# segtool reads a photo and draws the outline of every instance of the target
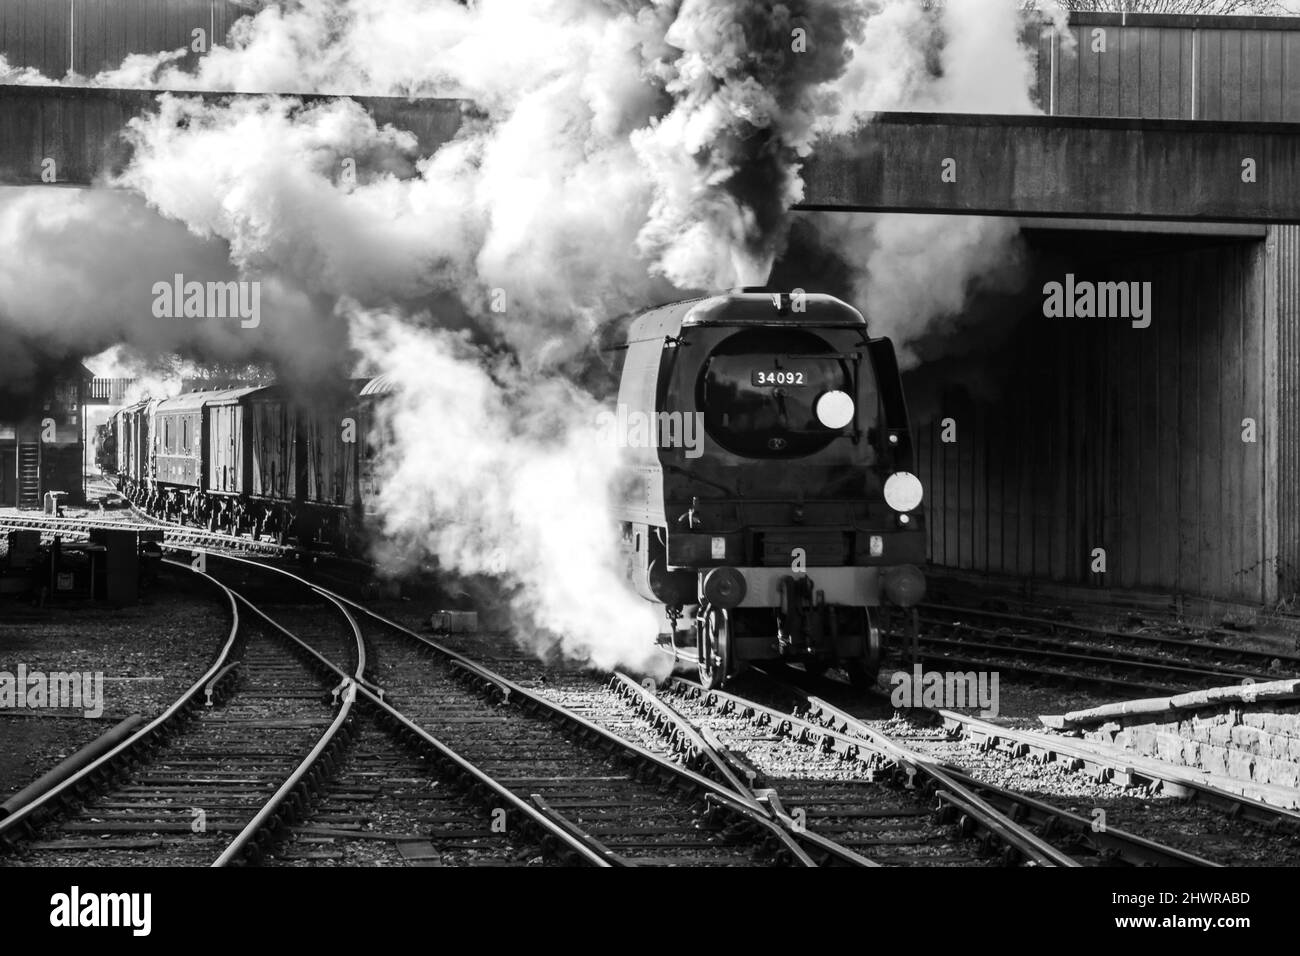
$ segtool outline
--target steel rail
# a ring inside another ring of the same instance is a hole
[[[37,530],[46,534],[63,533],[88,535],[91,530],[162,531],[166,543],[179,547],[205,543],[275,556],[284,556],[296,553],[293,547],[173,524],[147,525],[142,523],[88,518],[54,518],[41,515],[26,517],[0,516],[0,528]]]
[[[977,780],[954,768],[946,768],[944,772],[963,783],[970,789],[984,792],[990,801],[1004,803],[1011,813],[1021,812],[1045,824],[1048,815],[1086,839],[1097,853],[1116,852],[1127,859],[1144,863],[1158,862],[1164,865],[1193,866],[1218,866],[1218,864],[1116,828],[1107,827],[1105,831],[1096,830],[1091,821],[1003,787]],[[807,699],[810,716],[817,720],[828,722],[842,732],[868,736],[872,739],[882,739],[880,735],[859,719],[817,697],[809,695]],[[965,715],[952,714],[959,719]],[[951,712],[939,711],[946,715]]]
[[[543,833],[560,841],[585,862],[597,866],[617,865],[609,860],[601,847],[594,845],[594,839],[584,835],[580,838],[568,832],[562,825],[523,800],[468,760],[422,728],[386,701],[383,692],[367,682],[357,681],[354,685],[359,695],[382,716],[397,725],[408,738],[417,740],[439,760],[450,765],[509,806],[519,811],[541,829]],[[351,680],[348,674],[296,635],[286,629],[241,594],[234,592],[237,599],[268,625],[297,645],[300,650],[343,681]]]
[[[540,812],[562,829],[574,839],[579,841],[598,854],[612,867],[635,867],[636,863],[610,849],[602,842],[576,825],[546,800],[541,794],[530,794],[530,799]]]
[[[88,765],[97,758],[128,738],[139,727],[146,722],[141,714],[133,714],[120,722],[103,734],[78,749],[35,780],[0,801],[0,818],[7,816],[15,809],[21,807]]]
[[[207,670],[165,710],[126,739],[79,771],[12,812],[0,821],[0,845],[36,812],[51,805],[54,801],[68,797],[78,788],[87,783],[99,772],[108,768],[169,727],[192,706],[197,706],[200,697],[216,675],[226,668],[230,655],[237,644],[240,630],[240,620],[236,598],[231,590],[211,576],[184,563],[167,560],[168,564],[185,568],[213,584],[226,596],[230,609],[232,624],[226,641]]]
[[[686,782],[703,791],[728,811],[743,817],[762,828],[783,845],[801,866],[815,866],[814,861],[799,847],[790,848],[786,830],[763,812],[750,806],[737,794],[701,774],[668,761],[645,748],[624,739],[582,716],[515,683],[467,657],[356,602],[322,588],[292,572],[251,559],[219,552],[208,552],[216,557],[282,575],[304,586],[330,594],[349,607],[427,647],[459,668],[469,676],[495,688],[506,702],[516,701],[577,728],[584,734],[603,740],[605,744],[622,750],[666,773],[685,778]]]
[[[721,752],[688,718],[666,701],[621,672],[616,672],[611,679],[611,689],[629,701],[635,700],[664,719],[656,725],[662,735],[669,736],[675,731],[680,734],[682,739],[701,759],[706,760],[731,788],[751,805],[755,811],[766,813],[780,824],[788,833],[787,841],[802,841],[810,844],[829,859],[853,866],[874,867],[879,865],[848,848],[801,826],[783,809],[776,791],[772,788],[757,791],[740,778]]]
[[[1068,641],[1068,635],[1076,635],[1084,642],[1105,641],[1122,644],[1138,643],[1153,647],[1161,647],[1206,657],[1231,656],[1244,661],[1251,660],[1266,667],[1275,659],[1292,665],[1293,669],[1300,673],[1300,655],[1252,648],[1223,647],[1204,643],[1194,639],[1131,631],[1122,631],[1070,621],[937,603],[924,603],[919,606],[921,621],[942,626],[967,625],[963,622],[939,615],[982,619],[1005,625],[1028,627],[1045,630],[1047,634],[1025,635],[1006,634],[1007,637],[1036,637],[1042,639]],[[1195,630],[1204,635],[1219,632],[1223,629],[1195,626]]]
[[[1189,767],[1185,772],[1174,766],[1164,766],[1152,758],[1108,753],[1076,740],[990,724],[975,717],[940,709],[946,730],[961,732],[976,744],[1001,750],[1015,757],[1034,755],[1045,762],[1051,761],[1065,763],[1068,769],[1087,769],[1098,779],[1119,779],[1122,784],[1156,786],[1175,795],[1182,793],[1229,813],[1276,830],[1300,833],[1300,812],[1277,806],[1217,786],[1197,777]]]
[[[1115,665],[1139,672],[1190,678],[1250,677],[1259,680],[1269,680],[1269,675],[1261,671],[1227,667],[1211,669],[1188,666],[1171,659],[1162,659],[1155,656],[1109,650],[1103,652],[1104,656],[1075,652],[1089,650],[1086,646],[1070,643],[1060,643],[1049,637],[1037,637],[1029,635],[1005,635],[1009,642],[971,640],[956,636],[920,635],[917,640],[920,645],[958,647],[989,653],[991,662],[997,655],[1018,655],[1095,666]],[[996,632],[964,626],[967,631],[990,637],[999,637]],[[1080,679],[1089,679],[1090,675],[1080,675]],[[1032,641],[1035,646],[1024,643]]]
[[[1066,681],[1162,695],[1177,693],[1186,689],[1185,685],[1172,685],[1137,679],[1053,668],[1007,659],[1015,654],[1016,648],[999,647],[1002,657],[987,656],[983,657],[955,655],[937,652],[925,654],[924,647],[932,639],[918,638],[918,645],[922,650],[922,659],[934,663],[943,662],[978,669],[995,664],[1000,671],[1055,678]],[[1095,658],[1085,658],[1085,662],[1095,666],[1106,662]],[[1217,675],[1216,679],[1221,679],[1222,675]]]
[[[1028,819],[1050,836],[1058,825],[1064,825],[1101,857],[1113,856],[1135,865],[1188,866],[1195,867],[1223,867],[1220,863],[1159,843],[1109,824],[1100,825],[1096,822],[1024,794],[978,780],[965,774],[951,771],[952,775],[971,789],[985,794],[991,802],[1004,804],[1005,812],[1014,819]]]
[[[452,667],[458,668],[474,679],[498,689],[504,701],[515,701],[524,707],[571,725],[587,736],[602,740],[606,745],[632,755],[665,774],[678,777],[727,810],[761,827],[790,851],[795,860],[801,865],[810,867],[817,865],[802,848],[791,845],[785,830],[764,813],[751,807],[740,795],[695,771],[678,765],[639,745],[624,739],[596,723],[473,662],[462,659],[452,662]],[[444,650],[442,646],[397,624],[389,622],[392,626],[438,650]]]
[[[229,844],[212,866],[223,867],[239,862],[258,862],[286,817],[286,805],[295,795],[303,793],[309,776],[328,753],[336,750],[344,740],[342,733],[351,718],[356,695],[356,683],[364,672],[366,661],[364,641],[359,625],[351,613],[334,601],[352,632],[356,654],[356,661],[352,674],[345,678],[346,689],[340,696],[338,713],[309,752],[270,798]]]
[[[937,790],[947,791],[950,802],[959,803],[975,823],[1002,839],[1035,865],[1071,867],[1078,866],[1077,862],[995,810],[964,786],[930,757],[910,750],[874,732],[869,736],[851,736],[802,718],[723,691],[707,691],[697,685],[674,678],[665,685],[686,694],[696,695],[706,702],[715,701],[730,709],[759,716],[780,732],[859,760],[863,749],[892,764],[911,770],[910,776],[920,774],[929,780]]]

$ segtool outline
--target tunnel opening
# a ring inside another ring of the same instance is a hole
[[[1300,584],[1300,451],[1298,440],[1297,228],[1286,226],[1194,234],[1079,228],[1036,228],[1026,223],[1027,268],[1024,288],[1015,296],[976,296],[954,329],[915,344],[922,361],[905,376],[918,450],[918,470],[927,490],[930,560],[937,568],[1090,587],[1165,592],[1247,603],[1293,602]],[[1063,317],[1044,308],[1048,283],[1064,283],[1068,274],[1078,282],[1148,284],[1150,321],[1144,328],[1122,316]]]

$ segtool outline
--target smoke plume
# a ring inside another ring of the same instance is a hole
[[[268,7],[238,22],[230,37],[185,73],[179,52],[129,57],[118,69],[65,83],[258,94],[324,93],[458,97],[473,101],[454,140],[422,157],[410,132],[381,125],[352,101],[306,102],[294,95],[202,99],[171,93],[130,126],[133,160],[108,191],[12,191],[0,197],[0,240],[20,258],[0,260],[0,319],[25,345],[3,359],[11,375],[36,366],[32,355],[124,344],[141,355],[269,361],[296,387],[351,372],[387,372],[396,386],[389,421],[400,444],[383,462],[382,557],[393,565],[435,558],[451,572],[500,574],[526,632],[596,663],[644,665],[656,617],[620,584],[606,499],[617,458],[593,441],[596,404],[573,380],[593,363],[592,342],[608,318],[698,289],[762,282],[786,244],[792,206],[803,197],[799,166],[821,136],[852,132],[880,109],[1030,110],[1029,71],[1012,0],[953,0],[937,13],[908,2],[688,0],[482,0],[306,0]],[[966,288],[995,258],[988,233],[887,216],[864,230],[825,220],[822,240],[860,281],[861,300],[900,336],[924,333],[935,315],[958,310]],[[264,290],[262,325],[154,318],[148,306],[151,285],[179,273],[201,280],[256,280]],[[954,262],[941,289],[933,282],[938,247]],[[0,66],[7,82],[36,82],[30,74]]]

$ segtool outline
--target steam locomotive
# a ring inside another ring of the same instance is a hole
[[[858,686],[873,682],[882,656],[879,620],[882,602],[909,608],[923,597],[924,518],[905,401],[892,342],[870,337],[862,313],[829,295],[748,289],[649,309],[631,322],[623,345],[617,420],[647,423],[650,440],[626,441],[615,503],[628,579],[642,597],[663,607],[675,657],[696,660],[702,684],[713,689],[754,661],[798,661],[814,673],[838,664]]]
[[[120,490],[133,503],[158,517],[215,530],[271,538],[281,543],[321,544],[343,551],[356,550],[364,516],[378,492],[378,459],[387,439],[376,420],[376,402],[391,389],[388,380],[380,378],[350,382],[347,394],[306,408],[294,403],[282,387],[274,385],[192,391],[172,398],[147,400],[122,408],[108,420],[100,446],[102,470],[115,477]]]

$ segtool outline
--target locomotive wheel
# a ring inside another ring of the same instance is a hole
[[[699,677],[702,686],[710,690],[720,688],[726,680],[730,664],[730,617],[727,610],[704,607],[697,616],[697,649]]]
[[[865,634],[865,653],[863,657],[843,661],[842,666],[848,675],[852,689],[861,692],[866,692],[874,686],[881,665],[882,655],[882,641],[879,628],[869,609],[864,607],[855,609],[848,615],[854,628]]]

